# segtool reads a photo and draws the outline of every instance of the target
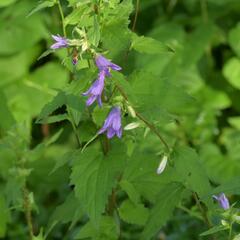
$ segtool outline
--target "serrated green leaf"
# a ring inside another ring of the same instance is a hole
[[[227,61],[223,69],[223,73],[225,77],[232,86],[238,89],[240,89],[240,60],[238,58],[234,57]]]
[[[100,226],[97,230],[95,227],[90,221],[80,229],[79,234],[78,232],[74,238],[75,239],[86,239],[90,238],[96,240],[116,240],[118,239],[119,231],[118,227],[114,219],[108,216],[102,216],[100,222]]]
[[[49,116],[48,118],[44,119],[38,121],[38,123],[43,124],[47,124],[45,123],[49,124],[59,122],[66,120],[68,120],[68,115],[66,114],[58,114],[60,115]]]
[[[102,108],[96,107],[94,109],[92,113],[93,120],[96,125],[98,126],[102,126],[110,110],[111,109],[107,106],[103,106]]]
[[[45,8],[53,7],[55,4],[56,3],[52,0],[53,1],[39,1],[38,5],[26,16],[28,17],[41,10]]]
[[[177,172],[182,179],[182,183],[187,187],[185,188],[192,190],[193,192],[197,192],[200,198],[208,207],[212,207],[213,203],[211,197],[212,196],[208,196],[208,194],[211,190],[211,186],[210,185],[209,180],[205,172],[205,170],[199,160],[199,156],[197,154],[192,148],[186,147],[179,147],[175,149],[172,158],[173,163],[174,161],[174,166]]]
[[[147,222],[141,237],[142,240],[146,240],[151,239],[155,235],[171,216],[174,209],[177,206],[181,199],[181,195],[184,189],[182,185],[180,184],[175,183],[171,183],[162,187],[156,202],[155,206],[151,209],[149,218]]]
[[[66,97],[65,93],[61,92],[59,92],[52,100],[52,101],[45,105],[41,111],[41,112],[38,117],[36,121],[37,123],[42,120],[47,119],[48,116],[54,111],[58,108],[63,106],[66,102]]]
[[[229,229],[229,227],[221,225],[219,226],[215,226],[208,230],[200,234],[200,236],[206,236],[217,233],[218,232],[223,231]]]
[[[134,35],[133,38],[132,45],[131,43],[131,48],[141,53],[153,54],[157,54],[164,53],[168,52],[169,50],[166,46],[166,45],[155,39],[148,37]]]
[[[98,226],[103,212],[108,199],[108,195],[110,194],[112,189],[116,184],[116,177],[121,169],[124,165],[124,159],[122,155],[118,155],[121,148],[114,150],[115,148],[110,152],[105,157],[101,154],[91,150],[92,149],[87,148],[83,153],[79,154],[79,159],[78,163],[73,167],[71,177],[71,183],[75,185],[75,191],[76,195],[82,202],[83,206],[86,210],[90,219],[95,226]]]
[[[49,221],[48,226],[48,233],[51,231],[56,224],[61,223],[66,224],[64,223],[72,222],[72,224],[75,224],[75,222],[80,220],[84,213],[80,202],[74,195],[74,193],[70,193],[64,203],[58,206],[53,213]]]
[[[128,200],[125,200],[121,205],[118,211],[122,220],[128,223],[133,224],[140,225],[144,225],[146,222],[149,216],[149,210],[146,208],[145,208],[143,204],[135,204],[132,202]]]
[[[140,203],[140,195],[135,188],[133,184],[126,180],[122,180],[120,183],[121,189],[127,193],[129,198],[132,202],[136,204]]]

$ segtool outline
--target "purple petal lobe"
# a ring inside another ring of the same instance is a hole
[[[121,117],[121,111],[119,107],[113,107],[112,109],[105,120],[103,127],[99,130],[98,134],[100,134],[106,131],[107,131],[107,136],[109,139],[116,135],[120,138],[122,137]]]

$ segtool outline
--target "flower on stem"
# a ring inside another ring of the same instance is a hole
[[[99,131],[98,134],[103,134],[101,133],[107,132],[107,138],[111,139],[114,135],[117,135],[118,138],[121,138],[122,134],[121,117],[121,111],[120,107],[113,107],[106,119],[103,126]]]
[[[218,201],[219,205],[225,210],[229,209],[230,207],[228,199],[225,195],[226,194],[222,193],[220,194],[218,195],[220,196],[213,195],[213,198]]]
[[[120,71],[122,68],[119,66],[111,62],[107,59],[101,55],[98,55],[95,60],[97,66],[101,73],[101,71],[104,71],[106,75],[107,76],[111,76],[110,71],[110,69],[117,71]]]
[[[157,174],[159,175],[163,172],[166,167],[168,160],[168,158],[165,154],[159,164],[158,168],[157,169]]]
[[[101,73],[100,71],[98,78],[92,85],[87,92],[86,92],[81,95],[86,96],[88,96],[89,97],[86,103],[87,106],[89,106],[96,100],[97,100],[100,107],[102,106],[102,102],[101,97],[104,86],[104,84],[105,74],[103,70]]]
[[[52,44],[50,48],[53,49],[65,48],[68,47],[69,43],[68,45],[68,40],[64,37],[59,36],[61,35],[52,35],[52,37],[55,41],[55,42],[53,45]]]

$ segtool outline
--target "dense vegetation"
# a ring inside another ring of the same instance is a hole
[[[0,0],[0,238],[10,240],[68,240],[73,239],[120,240],[192,240],[197,239],[240,240],[239,196],[240,192],[240,29],[239,17],[240,0],[43,0],[39,1],[25,0]]]

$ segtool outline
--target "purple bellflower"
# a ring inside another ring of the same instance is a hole
[[[59,35],[52,35],[52,37],[55,41],[56,42],[52,45],[51,46],[50,48],[52,49],[56,49],[68,47],[68,40],[66,38],[62,37]]]
[[[88,90],[88,91],[82,94],[83,96],[87,96],[89,97],[86,103],[87,106],[89,106],[96,100],[97,100],[100,107],[102,106],[102,102],[101,97],[104,86],[105,74],[102,70],[102,72],[100,72],[98,78],[92,85]]]
[[[218,195],[220,196],[213,195],[213,198],[218,201],[219,205],[225,210],[229,209],[230,207],[228,199],[225,195],[226,194],[222,193],[220,194]]]
[[[119,66],[111,62],[107,59],[101,55],[98,55],[95,60],[97,66],[100,72],[104,71],[106,76],[111,76],[110,71],[110,69],[117,71],[121,71],[119,70],[123,69]]]
[[[103,126],[99,131],[98,134],[103,134],[101,133],[107,132],[107,138],[111,139],[114,135],[117,135],[118,138],[121,138],[122,134],[121,117],[121,111],[120,107],[113,107],[106,119]]]

